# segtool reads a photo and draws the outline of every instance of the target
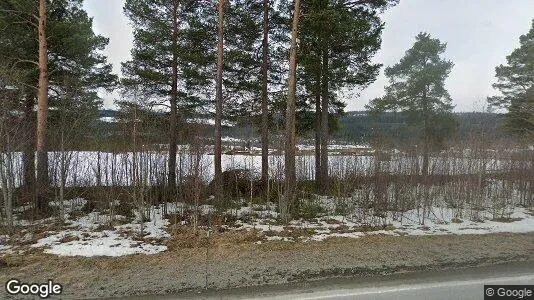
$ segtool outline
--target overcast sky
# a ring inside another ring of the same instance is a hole
[[[485,104],[485,97],[496,93],[490,85],[495,81],[495,67],[506,62],[505,58],[511,51],[519,46],[519,36],[529,31],[534,14],[534,0],[400,0],[400,4],[384,13],[382,17],[386,24],[383,34],[382,48],[373,60],[388,66],[396,63],[412,45],[418,32],[424,31],[448,44],[445,57],[453,61],[455,65],[446,83],[448,89],[453,99],[456,111],[468,111],[481,110]],[[132,45],[132,30],[122,10],[124,0],[85,0],[85,8],[94,19],[94,31],[110,38],[106,53],[114,66],[114,71],[119,74],[120,70],[120,62],[130,59],[130,49]],[[388,83],[382,71],[376,82],[360,93],[360,97],[347,99],[347,110],[360,110],[371,99],[383,95],[383,88]],[[113,103],[113,95],[105,95],[105,106],[110,107]]]

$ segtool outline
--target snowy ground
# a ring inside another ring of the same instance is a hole
[[[503,220],[495,221],[489,213],[480,221],[465,220],[453,217],[458,212],[445,208],[434,207],[431,211],[430,217],[425,219],[423,225],[422,211],[412,210],[402,213],[394,213],[390,212],[386,218],[376,219],[375,223],[356,221],[356,216],[349,217],[338,215],[328,215],[316,218],[312,221],[306,220],[295,220],[284,226],[280,225],[273,225],[273,221],[256,214],[257,221],[239,224],[244,228],[262,231],[267,235],[267,240],[302,241],[321,241],[327,238],[336,237],[358,238],[363,236],[380,234],[396,236],[415,235],[442,235],[453,234],[457,235],[468,234],[509,233],[519,233],[534,232],[534,211],[523,208],[516,208]],[[262,212],[263,215],[274,215],[274,212]],[[304,232],[304,234],[299,236],[297,232]],[[296,231],[296,235],[291,233]]]
[[[58,230],[50,230],[46,232],[46,236],[37,240],[29,246],[33,248],[43,249],[45,253],[70,256],[120,256],[132,254],[152,254],[164,251],[168,248],[161,242],[170,236],[166,229],[168,225],[168,220],[164,219],[162,213],[162,207],[154,207],[150,209],[151,221],[141,225],[138,214],[131,222],[125,223],[123,216],[117,215],[111,220],[109,216],[95,211],[72,219],[69,214],[78,212],[87,201],[79,198],[65,201],[65,224]],[[7,245],[8,237],[4,235],[4,239],[0,238],[0,253],[22,253],[28,250],[16,245]],[[23,236],[22,241],[32,239],[29,231]],[[16,221],[18,225],[29,225],[23,221]],[[169,205],[169,209],[171,212],[175,205]],[[45,221],[54,222],[52,218]],[[58,202],[52,204],[58,206]]]
[[[321,241],[332,237],[359,238],[369,235],[388,235],[392,236],[419,235],[451,235],[502,233],[517,233],[534,232],[534,211],[519,207],[510,209],[504,219],[497,218],[495,214],[488,212],[482,212],[477,215],[478,221],[472,221],[469,217],[458,218],[459,211],[443,207],[433,207],[423,221],[423,211],[414,210],[403,212],[390,212],[385,216],[380,218],[369,216],[364,218],[360,215],[354,214],[347,216],[336,215],[327,209],[333,199],[318,198],[326,208],[325,213],[309,220],[296,220],[284,225],[277,221],[278,214],[275,210],[276,206],[272,203],[261,205],[247,205],[237,209],[227,210],[225,214],[237,217],[236,223],[221,226],[231,231],[252,230],[259,232],[260,239],[253,243],[259,244],[274,241],[303,242]],[[18,236],[0,235],[0,254],[20,254],[30,251],[38,251],[63,256],[120,256],[134,254],[154,254],[168,250],[165,243],[171,236],[169,228],[169,220],[163,216],[163,205],[149,208],[150,221],[140,224],[138,213],[132,220],[128,221],[122,216],[115,216],[111,221],[109,215],[96,212],[81,214],[80,210],[87,201],[79,198],[63,202],[66,220],[62,226],[50,226],[37,237],[29,230],[27,221],[17,220]],[[179,213],[191,208],[184,204],[176,203],[167,203],[167,213]],[[212,214],[216,211],[212,206],[204,205],[198,208],[201,214]],[[40,225],[54,224],[54,219],[41,220]],[[465,211],[462,215],[468,217],[470,212]],[[51,203],[58,207],[60,203]],[[187,225],[184,220],[181,225]]]

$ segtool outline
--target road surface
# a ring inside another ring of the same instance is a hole
[[[457,299],[467,300],[484,298],[484,291],[483,286],[487,284],[494,285],[534,285],[534,263],[513,263],[493,266],[442,271],[429,271],[368,278],[358,278],[330,279],[322,281],[289,284],[278,286],[270,286],[243,288],[221,291],[211,291],[203,293],[187,293],[178,295],[119,298],[125,300],[142,300],[155,299],[160,300],[193,299],[274,299],[278,300],[301,299],[311,300],[326,299],[357,299],[366,300],[395,299],[399,300],[426,299],[446,300]]]

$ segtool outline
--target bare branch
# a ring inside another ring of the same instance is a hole
[[[36,65],[37,67],[39,66],[38,62],[30,60],[20,59],[18,59],[14,64],[12,68],[13,68],[20,63],[30,63]]]

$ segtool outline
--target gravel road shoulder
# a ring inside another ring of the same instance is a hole
[[[208,289],[225,289],[237,287],[278,284],[338,277],[371,276],[426,270],[447,269],[522,261],[534,262],[534,233],[524,234],[452,235],[440,236],[406,236],[402,237],[380,236],[368,236],[357,239],[337,238],[319,242],[296,243],[288,242],[269,242],[262,244],[219,244],[208,249],[204,248],[179,249],[154,255],[135,255],[117,258],[97,257],[92,258],[72,257],[60,257],[38,253],[21,256],[5,256],[1,258],[0,279],[2,283],[14,277],[25,282],[46,282],[49,278],[64,286],[63,299],[72,299],[167,294]],[[9,299],[2,288],[0,298]]]

